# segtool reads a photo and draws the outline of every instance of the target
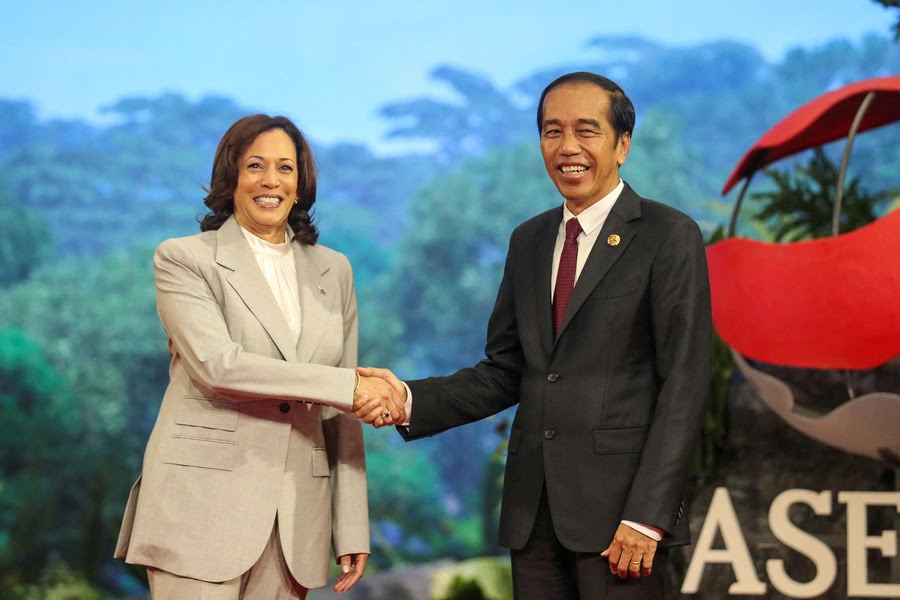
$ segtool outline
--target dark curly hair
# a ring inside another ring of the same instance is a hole
[[[237,185],[240,157],[261,133],[275,129],[282,129],[294,142],[298,163],[298,185],[297,189],[298,203],[292,206],[287,222],[294,232],[294,240],[311,245],[317,243],[318,231],[313,222],[311,210],[316,198],[316,166],[310,147],[301,132],[291,120],[283,116],[272,117],[264,114],[257,114],[241,118],[229,128],[220,141],[214,157],[210,185],[203,203],[211,210],[200,221],[200,231],[217,230],[234,212],[233,195]]]

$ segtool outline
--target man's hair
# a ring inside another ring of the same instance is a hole
[[[543,123],[543,104],[549,91],[562,84],[583,82],[595,85],[606,91],[610,100],[610,113],[608,117],[618,140],[624,133],[632,134],[635,122],[635,111],[631,101],[618,84],[608,78],[589,72],[580,71],[562,75],[550,83],[542,92],[537,108],[537,126],[540,133]]]
[[[293,205],[288,216],[288,223],[294,232],[294,239],[307,244],[315,244],[318,238],[318,231],[312,220],[311,209],[316,200],[316,166],[309,144],[296,126],[288,117],[257,114],[242,118],[233,124],[222,137],[214,157],[210,185],[203,203],[211,210],[200,222],[201,231],[216,230],[234,213],[233,193],[237,185],[240,159],[243,154],[262,133],[276,129],[284,131],[294,143],[298,165],[297,204]],[[286,198],[286,202],[294,203],[294,198]]]

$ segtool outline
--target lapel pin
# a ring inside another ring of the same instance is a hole
[[[611,234],[607,239],[607,243],[608,245],[613,247],[617,246],[620,242],[621,237],[617,234]]]
[[[326,293],[324,289],[319,285],[317,284],[316,286],[320,294],[325,295],[326,295]]]

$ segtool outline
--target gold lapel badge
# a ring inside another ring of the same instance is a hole
[[[611,234],[607,239],[607,243],[608,245],[613,247],[617,246],[620,242],[621,238],[618,234]]]

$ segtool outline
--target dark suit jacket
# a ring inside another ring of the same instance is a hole
[[[689,466],[700,429],[709,387],[709,355],[712,335],[708,278],[703,239],[696,222],[672,208],[640,197],[626,184],[604,225],[577,282],[557,339],[553,339],[550,277],[553,250],[563,211],[560,206],[528,220],[513,231],[498,297],[488,326],[485,360],[449,376],[408,382],[413,399],[410,427],[400,432],[408,440],[430,435],[489,416],[519,402],[509,440],[499,532],[501,545],[521,549],[530,536],[544,481],[557,537],[572,551],[599,552],[606,548],[622,518],[665,529],[663,546],[690,543],[683,499]],[[618,245],[609,240],[612,234],[619,235]]]

